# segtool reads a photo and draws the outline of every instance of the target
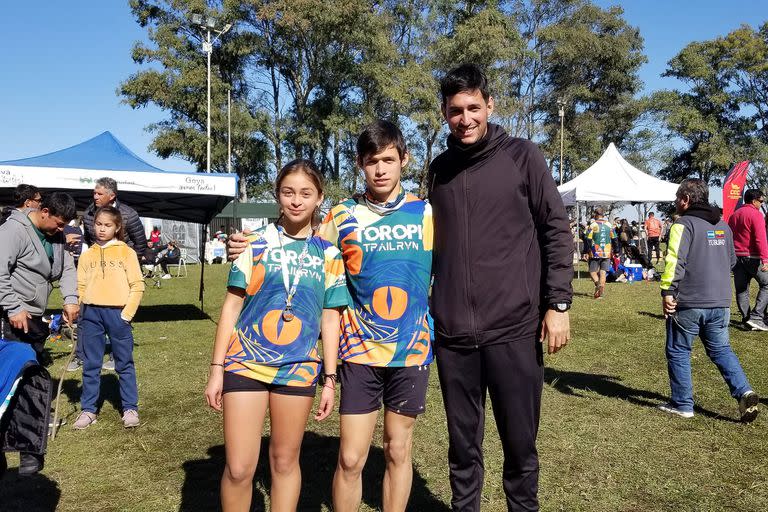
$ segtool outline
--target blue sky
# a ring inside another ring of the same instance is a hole
[[[129,56],[135,41],[143,38],[145,33],[132,18],[126,0],[100,0],[4,2],[3,10],[3,48],[0,54],[0,161],[38,155],[75,144],[107,130],[111,131],[130,148],[149,163],[168,170],[192,170],[189,164],[178,159],[163,160],[147,151],[152,137],[145,130],[146,125],[163,119],[163,112],[153,108],[134,110],[122,104],[115,92],[120,82],[138,69]],[[725,34],[744,23],[756,26],[768,19],[768,2],[761,0],[627,0],[623,1],[595,0],[599,6],[622,5],[628,23],[640,28],[649,62],[642,68],[641,75],[648,91],[676,87],[675,80],[660,77],[668,60],[690,41],[708,39]]]

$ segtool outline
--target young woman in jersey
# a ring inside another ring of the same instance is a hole
[[[348,305],[343,263],[339,250],[316,235],[316,213],[323,199],[322,177],[314,164],[305,160],[294,160],[281,169],[276,181],[276,194],[281,211],[280,219],[248,237],[248,247],[233,264],[216,336],[209,379],[205,394],[209,406],[223,412],[226,462],[221,485],[221,499],[224,512],[250,510],[252,482],[259,456],[261,437],[253,432],[261,432],[267,410],[270,414],[270,436],[269,457],[272,480],[270,509],[274,511],[296,511],[301,485],[299,454],[304,432],[319,379],[323,384],[320,405],[314,419],[323,420],[333,409],[336,380],[336,363],[339,343],[340,311]],[[323,363],[318,354],[317,339],[322,333]]]

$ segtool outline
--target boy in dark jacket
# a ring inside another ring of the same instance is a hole
[[[453,509],[457,511],[479,511],[483,477],[482,439],[484,434],[485,396],[489,392],[504,453],[504,488],[509,510],[538,510],[538,460],[536,444],[543,380],[542,341],[546,340],[548,353],[557,352],[570,338],[568,310],[572,299],[572,243],[565,209],[540,150],[531,141],[509,137],[501,127],[487,122],[494,108],[484,73],[475,65],[463,65],[449,72],[441,82],[442,110],[451,132],[447,150],[436,158],[430,166],[430,197],[435,218],[432,308],[435,324],[435,351],[449,430],[449,458]]]

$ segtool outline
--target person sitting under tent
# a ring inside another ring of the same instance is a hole
[[[170,241],[167,245],[166,249],[160,253],[157,262],[161,267],[163,274],[161,279],[171,279],[168,269],[168,264],[179,264],[181,253],[176,241]]]

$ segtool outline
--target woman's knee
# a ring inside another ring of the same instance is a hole
[[[252,463],[245,461],[227,461],[224,472],[225,477],[233,483],[239,485],[250,482],[252,481],[255,474],[256,467],[256,463]]]

